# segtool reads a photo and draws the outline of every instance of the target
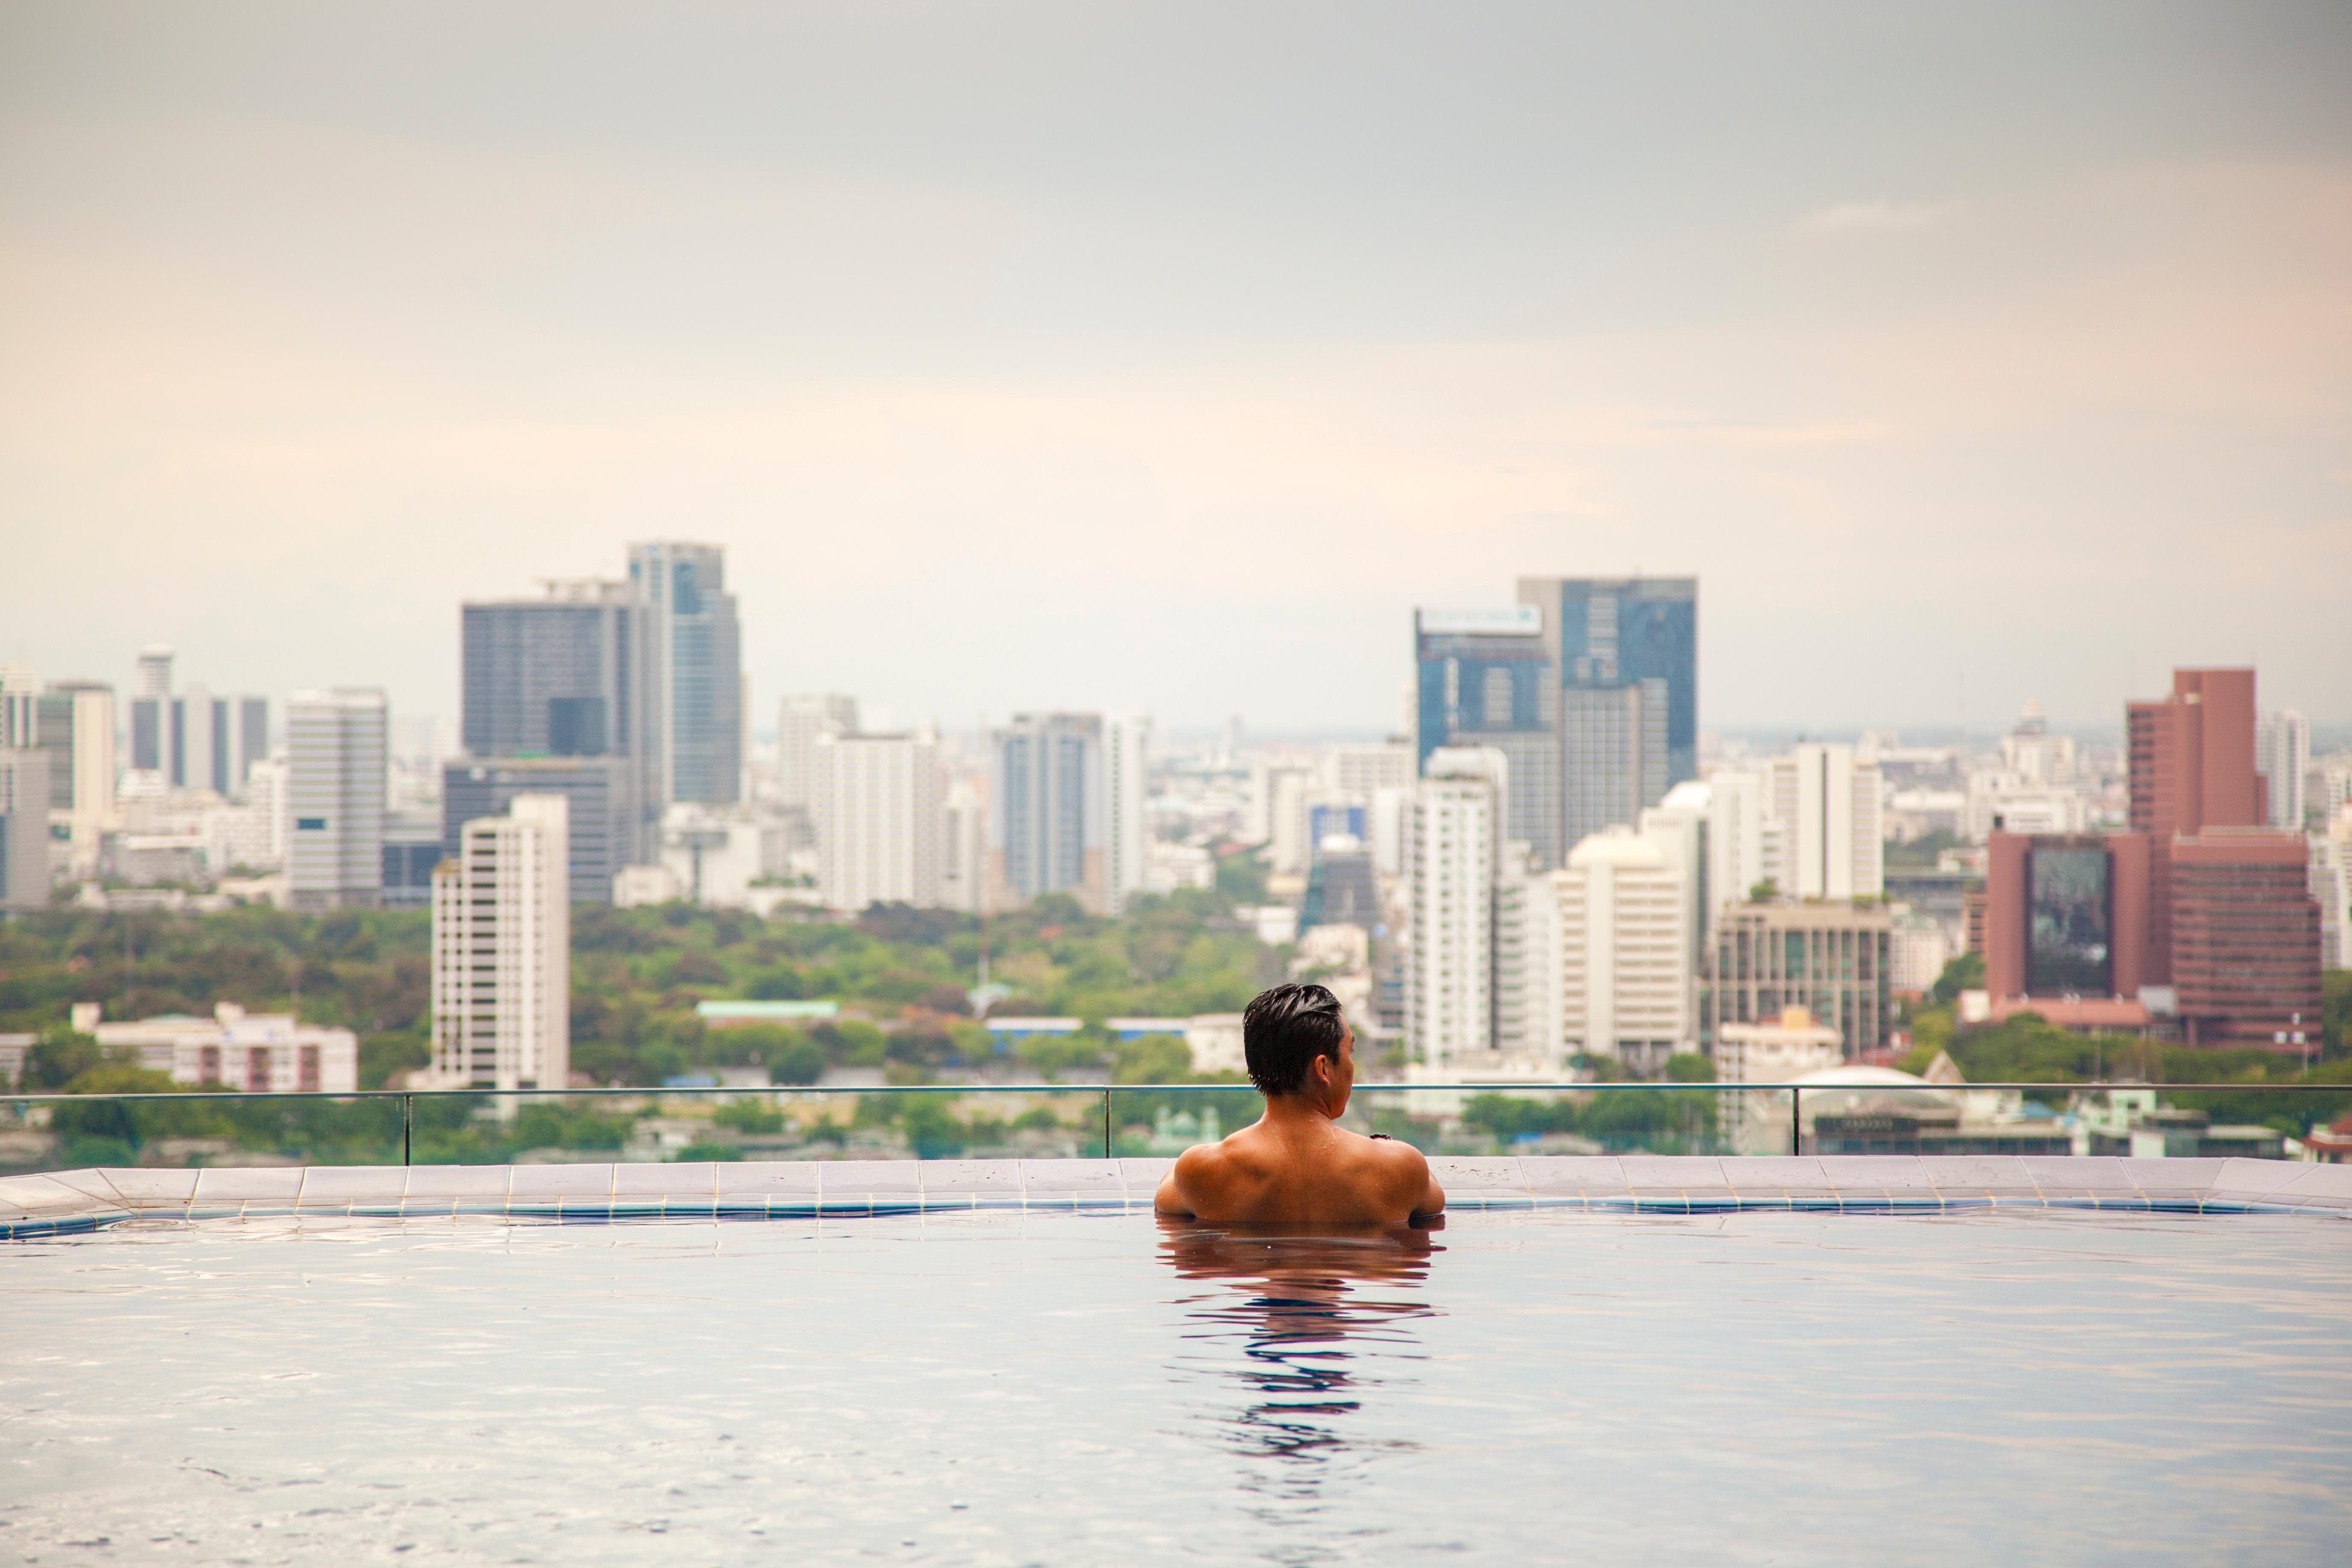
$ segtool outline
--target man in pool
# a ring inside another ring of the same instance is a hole
[[[1352,1037],[1334,994],[1321,985],[1286,984],[1259,994],[1244,1014],[1244,1049],[1248,1076],[1265,1101],[1263,1117],[1218,1142],[1190,1148],[1176,1162],[1158,1189],[1154,1206],[1163,1215],[1219,1222],[1398,1226],[1442,1212],[1445,1197],[1418,1150],[1398,1141],[1360,1136],[1335,1125],[1347,1108],[1354,1079]]]

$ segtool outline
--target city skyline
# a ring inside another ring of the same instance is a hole
[[[528,594],[541,574],[601,575],[627,539],[699,538],[726,547],[755,698],[835,689],[960,727],[1016,710],[1144,708],[1167,725],[1388,731],[1398,702],[1389,657],[1415,605],[1486,604],[1514,574],[1696,576],[1706,584],[1705,726],[1996,725],[2035,698],[2060,726],[2103,721],[2174,667],[2259,666],[2266,700],[2329,724],[2352,720],[2337,584],[2352,579],[2352,483],[2342,466],[2352,109],[2339,89],[2352,28],[2340,8],[2080,7],[1900,15],[1805,5],[1714,20],[1704,47],[1672,16],[1498,9],[1475,34],[1423,36],[1410,11],[1299,9],[1247,24],[1143,5],[1095,16],[1043,5],[848,20],[818,11],[664,24],[515,6],[497,19],[239,11],[118,19],[105,5],[14,8],[0,25],[0,264],[12,346],[0,384],[0,497],[16,571],[0,587],[0,658],[126,686],[128,649],[169,640],[218,692],[382,683],[398,713],[457,712],[451,605]],[[1933,58],[1938,71],[1895,92],[1886,60]]]

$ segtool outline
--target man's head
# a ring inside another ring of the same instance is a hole
[[[1328,989],[1318,984],[1282,984],[1259,994],[1244,1013],[1244,1050],[1249,1079],[1258,1090],[1268,1097],[1338,1091],[1342,1102],[1352,1081],[1352,1061],[1348,1047],[1349,1035],[1339,1002]]]

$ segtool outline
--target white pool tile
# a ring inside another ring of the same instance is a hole
[[[924,1194],[978,1194],[983,1193],[1017,1195],[1023,1191],[1018,1165],[1007,1161],[943,1160],[919,1163],[919,1174]]]
[[[711,1197],[716,1194],[718,1163],[698,1162],[683,1163],[631,1163],[611,1165],[608,1194],[615,1199],[649,1196],[659,1197],[671,1195]]]
[[[820,1193],[916,1195],[923,1190],[919,1161],[910,1160],[847,1160],[819,1163]]]
[[[295,1201],[301,1207],[342,1207],[357,1203],[382,1204],[398,1202],[402,1196],[404,1171],[399,1166],[364,1167],[311,1167],[306,1172]]]
[[[1159,1184],[1175,1163],[1173,1157],[1124,1157],[1116,1162],[1127,1189],[1130,1192],[1139,1192],[1148,1195],[1156,1191]]]
[[[820,1164],[815,1162],[746,1162],[725,1163],[716,1173],[715,1190],[721,1195],[755,1195],[805,1198],[814,1198],[820,1191]]]
[[[2033,1185],[2023,1159],[2016,1156],[1938,1156],[1923,1158],[1919,1162],[1931,1184],[1940,1191],[1963,1189],[1980,1191],[2032,1191]]]
[[[1726,1182],[1738,1190],[1804,1188],[1810,1190],[1825,1190],[1830,1184],[1819,1158],[1803,1156],[1773,1155],[1723,1158],[1720,1163]]]
[[[1623,1192],[1629,1189],[1619,1157],[1612,1156],[1544,1155],[1518,1157],[1522,1183],[1532,1191],[1542,1194],[1581,1192]]]
[[[2021,1159],[2031,1181],[2045,1193],[2060,1190],[2123,1194],[2135,1189],[2119,1159],[2109,1156],[2038,1156]]]
[[[1619,1160],[1626,1181],[1636,1191],[1651,1188],[1723,1188],[1728,1185],[1722,1160],[1714,1157],[1641,1155],[1628,1154]]]
[[[100,1199],[49,1174],[37,1174],[0,1179],[0,1209],[37,1215],[92,1212],[121,1206],[110,1201]]]
[[[200,1173],[194,1203],[201,1208],[221,1204],[260,1202],[292,1204],[298,1194],[307,1171],[300,1167],[208,1168]]]
[[[1458,1186],[1465,1190],[1475,1188],[1522,1188],[1528,1178],[1518,1158],[1512,1156],[1431,1156],[1428,1163],[1433,1175],[1450,1192]]]
[[[506,1197],[514,1202],[539,1202],[560,1199],[608,1199],[613,1195],[614,1166],[607,1164],[513,1166]]]
[[[1094,1160],[1024,1160],[1018,1163],[1024,1194],[1064,1194],[1094,1197],[1124,1195],[1125,1185],[1118,1161]]]
[[[1840,1156],[1838,1185],[1879,1186],[1893,1191],[1930,1189],[1933,1184],[1926,1162],[1916,1156],[1891,1155],[1884,1156]]]
[[[136,1169],[110,1168],[102,1173],[121,1201],[137,1209],[184,1208],[194,1199],[200,1171],[194,1169]]]
[[[501,1165],[423,1165],[407,1167],[403,1194],[406,1200],[465,1200],[477,1203],[489,1199],[503,1200],[508,1193],[512,1168]]]

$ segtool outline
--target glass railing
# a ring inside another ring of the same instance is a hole
[[[1261,1103],[1253,1090],[1236,1084],[1058,1084],[625,1089],[540,1092],[383,1090],[348,1094],[249,1093],[208,1089],[144,1094],[28,1094],[0,1097],[0,1175],[101,1166],[417,1165],[841,1159],[1057,1158],[1173,1155],[1254,1121]],[[1358,1084],[1343,1126],[1394,1137],[1436,1155],[2092,1154],[2138,1157],[2338,1157],[2327,1124],[2352,1113],[2352,1086],[2291,1084],[1738,1085],[1661,1083]]]

